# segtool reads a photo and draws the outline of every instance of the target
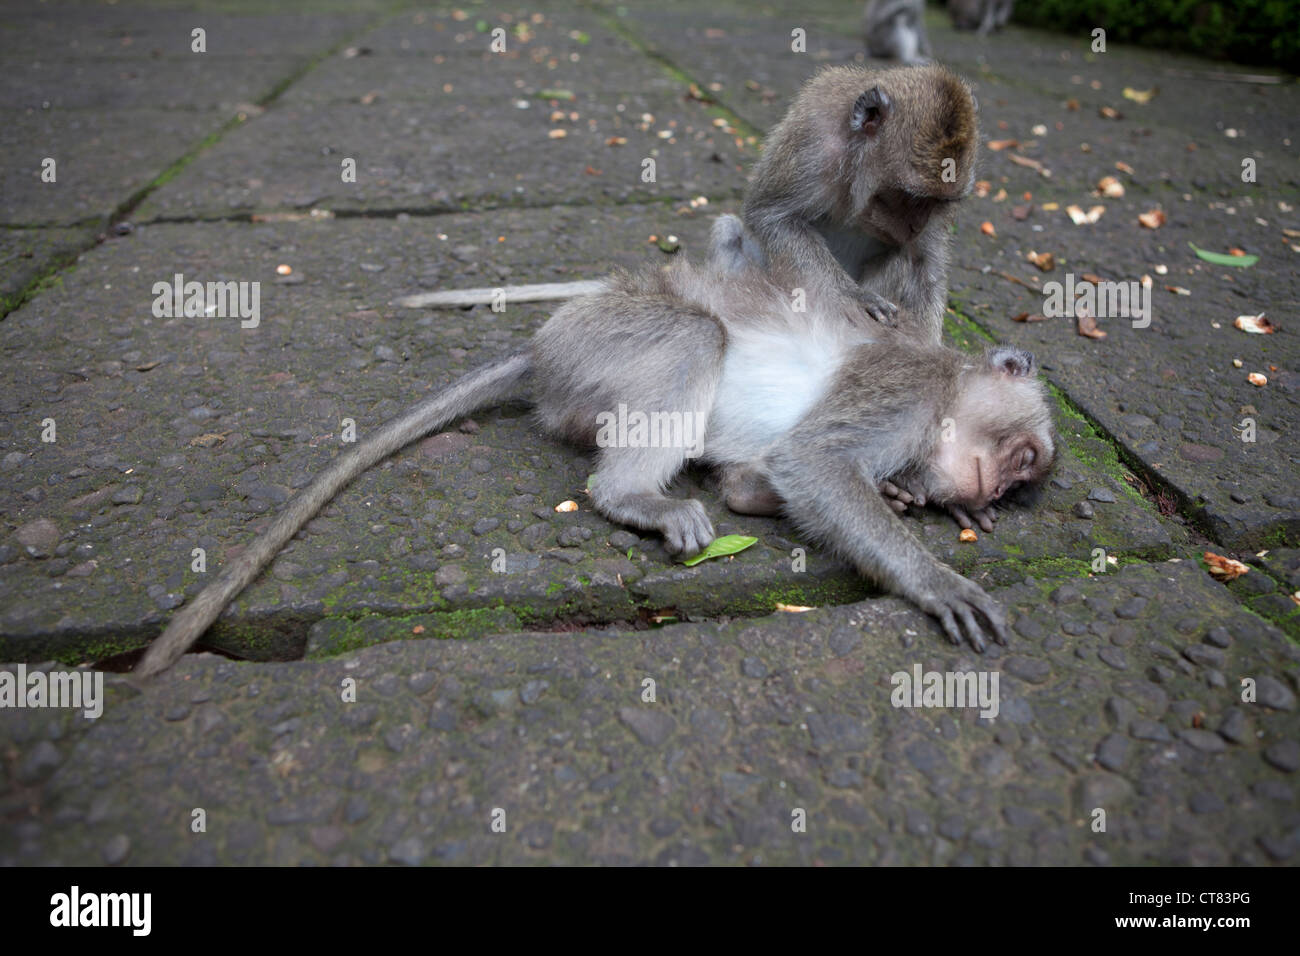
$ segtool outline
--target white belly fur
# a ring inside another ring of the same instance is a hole
[[[811,323],[803,329],[785,328],[729,328],[723,373],[705,440],[705,455],[713,461],[755,461],[772,443],[792,429],[825,393],[846,351],[845,330],[835,332]]]

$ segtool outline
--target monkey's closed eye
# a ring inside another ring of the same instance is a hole
[[[1026,471],[1032,466],[1036,457],[1033,448],[1026,448],[1021,455],[1019,463],[1017,467],[1017,471]]]

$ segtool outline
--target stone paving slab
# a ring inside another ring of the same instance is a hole
[[[673,626],[654,631],[510,634],[473,641],[402,640],[328,661],[255,666],[192,656],[142,694],[127,678],[110,676],[103,716],[94,721],[60,710],[13,710],[4,720],[0,812],[27,811],[21,824],[0,830],[0,863],[257,864],[399,863],[1212,865],[1293,863],[1300,853],[1295,699],[1297,648],[1246,611],[1190,562],[1144,565],[1069,583],[1027,580],[1000,595],[1021,608],[1014,644],[980,657],[948,647],[921,614],[892,599],[767,620]],[[982,719],[972,707],[894,707],[894,675],[915,671],[997,673],[997,717]],[[189,829],[195,807],[205,811],[206,832]],[[1245,678],[1255,683],[1254,703],[1242,701]],[[505,833],[489,829],[504,812]],[[805,832],[791,825],[802,810]]]
[[[552,123],[545,101],[520,111],[511,95],[483,98],[435,92],[428,102],[379,99],[372,103],[332,103],[277,106],[221,141],[140,206],[139,219],[213,218],[267,209],[320,207],[338,211],[458,210],[475,206],[635,201],[738,195],[747,160],[729,135],[713,126],[710,114],[701,104],[662,94],[586,92],[558,105],[580,114],[577,122]],[[344,182],[341,173],[344,158],[356,159],[356,182]],[[656,182],[642,182],[643,159],[656,158]],[[466,70],[446,70],[448,81],[465,76]],[[502,161],[484,165],[485,149]],[[614,136],[626,140],[624,145],[607,145]],[[557,128],[567,133],[563,139],[549,136]]]
[[[819,66],[848,63],[861,54],[861,43],[852,36],[798,11],[760,17],[713,10],[707,11],[681,6],[669,9],[630,7],[616,19],[652,55],[681,70],[714,94],[727,107],[761,132],[779,121],[802,82]],[[806,53],[793,53],[791,31],[797,27],[806,31]]]
[[[75,256],[93,239],[94,231],[89,229],[2,229],[0,233],[0,315],[8,312],[16,303],[18,298],[32,281],[45,274],[52,264]]]
[[[90,60],[7,57],[3,65],[13,73],[0,90],[0,108],[23,110],[216,110],[231,116],[236,108],[257,102],[284,79],[305,67],[310,61],[308,57],[274,57],[238,59],[193,55],[187,59],[128,60],[114,59]]]
[[[0,580],[0,633],[26,656],[51,656],[77,647],[100,656],[134,646],[205,579],[189,570],[191,549],[205,547],[212,571],[336,452],[341,418],[355,418],[360,436],[418,397],[485,361],[520,348],[548,313],[545,309],[424,311],[391,307],[391,300],[419,289],[601,276],[611,265],[634,266],[659,253],[646,237],[673,231],[689,254],[701,255],[715,209],[683,216],[663,205],[615,210],[505,211],[485,216],[143,226],[88,253],[62,283],[8,317],[0,331],[4,362],[3,508],[7,529]],[[260,656],[302,652],[303,627],[272,646],[240,626],[269,618],[310,621],[328,613],[454,611],[506,607],[520,617],[634,619],[643,605],[695,614],[768,612],[778,603],[817,604],[860,598],[865,589],[845,568],[813,552],[804,573],[793,573],[791,552],[799,543],[786,523],[730,515],[705,483],[684,484],[707,501],[719,531],[758,534],[765,543],[734,560],[685,569],[670,562],[655,536],[643,540],[588,510],[561,516],[552,509],[564,499],[584,502],[590,457],[539,437],[522,406],[506,406],[475,417],[474,431],[436,435],[364,476],[244,597],[217,645]],[[1038,508],[1009,516],[975,545],[958,544],[956,524],[936,512],[919,522],[918,533],[943,559],[997,581],[1022,574],[1020,562],[1059,557],[1083,568],[1099,546],[1114,556],[1168,556],[1186,544],[1186,534],[1142,501],[1086,423],[1063,416],[1058,426],[1068,452]],[[199,281],[261,281],[261,325],[244,331],[236,318],[171,319],[152,316],[153,284],[180,274]],[[40,443],[40,423],[50,416],[57,422],[58,442]],[[24,541],[36,526],[49,536],[33,558]],[[495,549],[504,552],[507,573],[491,573]],[[275,273],[281,263],[294,269],[285,285]],[[467,621],[450,617],[443,629],[453,633]],[[98,636],[121,633],[117,646]]]
[[[120,110],[109,112],[69,111],[11,112],[0,126],[0,225],[37,225],[64,226],[103,220],[221,125],[224,120],[213,113],[148,110]],[[46,157],[55,159],[56,182],[41,182],[42,163]]]
[[[368,23],[385,4],[364,3],[344,5],[347,11],[314,10],[289,13],[267,12],[268,4],[209,4],[200,12],[145,2],[114,5],[11,0],[0,13],[0,56],[28,56],[35,48],[48,58],[189,58],[197,55],[191,49],[191,31],[198,26],[206,30],[206,56],[233,57],[290,57],[310,55],[327,48]],[[214,11],[217,6],[241,8],[242,12]]]
[[[556,99],[553,108],[581,112],[579,95],[630,91],[676,96],[684,94],[688,88],[642,56],[629,44],[604,29],[597,20],[584,19],[586,43],[563,36],[550,43],[538,39],[498,54],[486,51],[484,38],[475,33],[473,44],[444,53],[405,54],[370,49],[374,32],[356,41],[371,52],[354,56],[357,46],[341,52],[291,86],[279,101],[285,104],[405,100],[427,104],[441,99],[458,100],[470,97],[486,101],[496,97],[518,110],[520,101],[549,117],[552,101],[538,95],[552,90],[573,93],[576,100]]]
[[[1098,139],[1078,139],[1075,132],[1049,135],[1033,154],[1053,170],[1050,182],[995,155],[986,158],[981,172],[1006,199],[974,199],[960,212],[951,292],[992,336],[1037,350],[1053,380],[1137,460],[1171,484],[1216,539],[1243,550],[1294,539],[1300,528],[1300,501],[1293,492],[1298,450],[1293,438],[1300,415],[1297,374],[1300,341],[1284,320],[1300,301],[1300,259],[1283,241],[1282,228],[1300,229],[1300,207],[1240,194],[1221,199],[1202,191],[1181,193],[1151,182],[1151,161]],[[1123,281],[1153,279],[1151,327],[1135,329],[1129,320],[1101,319],[1106,340],[1080,338],[1070,317],[1038,323],[1018,323],[1014,316],[1045,313],[1045,283],[1065,283],[1067,274]],[[1115,174],[1115,160],[1142,164],[1144,182],[1120,199],[1103,199],[1081,186]],[[1252,269],[1230,269],[1200,261],[1187,243],[1221,252],[1235,246],[1262,256]],[[1232,327],[1236,316],[1265,312],[1282,328],[1275,335],[1248,335]],[[1094,225],[1074,226],[1063,210],[1071,204],[1107,207]],[[1167,135],[1162,145],[1148,145],[1163,178],[1171,155],[1191,156]],[[1158,206],[1169,222],[1158,231],[1141,228],[1136,216]],[[1056,268],[1043,274],[1026,260],[1030,251],[1055,255]],[[1257,423],[1257,442],[1244,444],[1239,435],[1247,416]],[[1012,208],[1025,205],[1024,193],[1032,194],[1035,207],[1026,220],[1016,220]],[[1009,121],[1008,138],[1026,134],[1024,117]],[[1261,389],[1248,382],[1250,372],[1265,373],[1269,384]],[[993,102],[984,110],[995,119],[1013,110]],[[1172,183],[1186,183],[1192,169],[1171,173]],[[980,233],[985,220],[998,231],[994,239]],[[1045,213],[1040,204],[1051,201],[1061,208]],[[1078,151],[1079,141],[1091,142],[1092,153]]]

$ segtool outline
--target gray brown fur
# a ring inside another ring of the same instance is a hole
[[[1050,420],[1041,386],[1032,378],[1032,358],[1014,350],[994,351],[984,363],[879,326],[853,327],[813,296],[808,314],[792,313],[788,291],[802,279],[779,262],[773,269],[698,267],[682,260],[667,269],[615,274],[598,293],[563,304],[522,353],[482,367],[403,413],[337,460],[286,505],[269,530],[232,561],[196,600],[176,614],[136,670],[154,675],[176,661],[318,510],[362,471],[418,438],[475,410],[530,393],[542,428],[557,437],[590,446],[597,414],[624,402],[637,411],[693,412],[706,422],[703,461],[732,477],[732,485],[777,502],[796,524],[868,576],[938,617],[949,637],[982,648],[985,630],[1004,640],[1002,613],[978,586],[942,565],[914,538],[875,489],[893,476],[927,490],[936,503],[963,494],[934,465],[944,453],[939,431],[945,417],[959,416],[964,441],[981,442],[992,427],[1036,437],[1044,466],[1051,460]],[[596,509],[612,521],[661,533],[671,553],[694,553],[714,538],[711,521],[699,500],[670,497],[664,491],[688,460],[682,447],[600,448],[591,489]],[[974,394],[978,405],[971,415],[961,403]],[[760,390],[765,381],[779,386],[775,397]]]
[[[946,298],[950,243],[948,231],[956,205],[973,187],[977,141],[976,107],[970,92],[959,76],[934,65],[872,70],[851,66],[827,68],[807,82],[780,123],[769,134],[745,196],[743,222],[767,261],[791,256],[800,272],[816,277],[823,290],[843,313],[858,322],[867,317],[904,328],[916,341],[939,343]],[[944,160],[952,160],[951,176],[945,178]]]

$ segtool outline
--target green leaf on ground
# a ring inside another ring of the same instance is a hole
[[[682,562],[687,566],[692,566],[708,559],[736,554],[748,548],[757,542],[758,538],[740,535],[728,535],[716,539],[697,555]]]
[[[1200,248],[1189,242],[1198,257],[1213,264],[1234,267],[1248,267],[1259,261],[1259,255],[1248,255],[1238,256],[1207,251]]]

